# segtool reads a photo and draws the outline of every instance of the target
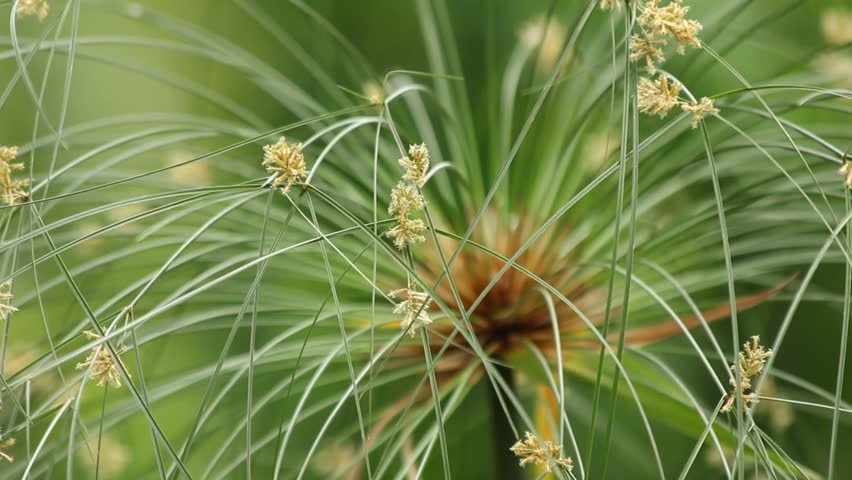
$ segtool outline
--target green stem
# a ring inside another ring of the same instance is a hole
[[[518,440],[501,406],[499,397],[493,389],[489,389],[489,403],[492,425],[492,445],[495,471],[493,478],[497,480],[522,480],[524,476],[516,458],[509,448]],[[515,379],[511,369],[497,364],[494,370],[503,377],[507,386],[511,391],[515,391]]]

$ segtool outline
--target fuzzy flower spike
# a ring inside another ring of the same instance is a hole
[[[98,380],[98,386],[102,386],[108,382],[115,388],[121,387],[121,379],[119,367],[114,360],[107,348],[103,345],[99,345],[92,348],[91,352],[84,362],[77,364],[76,368],[79,370],[91,369],[91,376]],[[123,362],[119,356],[128,351],[127,347],[123,345],[115,349],[115,352],[122,369],[127,370]],[[103,337],[92,331],[85,331],[84,334],[89,340],[98,340]]]
[[[516,456],[520,458],[520,466],[524,467],[529,463],[544,466],[547,472],[551,472],[554,466],[565,470],[569,472],[573,469],[573,460],[569,457],[567,458],[561,457],[561,447],[549,441],[540,442],[531,432],[525,432],[525,439],[517,441],[510,449]]]
[[[23,164],[14,162],[17,156],[17,147],[10,147],[0,146],[0,195],[5,203],[9,205],[14,205],[29,198],[26,188],[29,184],[29,180],[18,180],[13,178],[13,172],[24,168]]]
[[[17,17],[36,16],[41,21],[45,19],[49,12],[49,5],[47,0],[18,0],[16,12]]]
[[[262,163],[268,172],[277,174],[273,182],[273,188],[282,188],[282,193],[286,194],[292,186],[294,184],[303,182],[308,173],[302,150],[302,144],[300,143],[293,145],[288,144],[283,136],[276,144],[264,146],[264,158]]]
[[[766,361],[772,354],[771,350],[766,349],[760,344],[760,340],[758,336],[753,336],[750,340],[743,345],[743,351],[738,354],[738,365],[731,366],[731,370],[739,369],[740,382],[737,384],[736,377],[730,379],[730,383],[733,388],[731,392],[726,395],[724,404],[721,409],[722,412],[729,412],[735,404],[737,395],[741,396],[745,409],[750,409],[751,405],[757,401],[757,394],[749,391],[752,389],[752,380],[762,372]]]
[[[402,250],[407,246],[425,241],[423,233],[427,230],[425,223],[420,219],[411,217],[424,208],[425,202],[419,190],[425,183],[430,164],[430,157],[426,144],[410,145],[408,156],[399,159],[399,163],[405,170],[402,179],[392,191],[388,213],[396,217],[396,225],[386,232],[387,236],[393,239],[395,247]]]
[[[719,110],[714,105],[712,100],[707,97],[702,97],[702,99],[698,102],[681,103],[681,108],[685,111],[693,113],[692,129],[697,128],[702,120],[708,115],[714,115],[719,113]]]
[[[7,319],[13,313],[18,311],[18,309],[11,305],[12,294],[11,291],[11,280],[0,284],[0,318]]]
[[[658,115],[662,118],[666,116],[670,110],[680,104],[678,97],[683,86],[676,81],[670,81],[666,75],[660,75],[655,82],[646,78],[641,78],[638,87],[638,105],[640,110],[644,113]]]
[[[2,435],[0,435],[0,439],[3,442],[0,442],[0,458],[10,463],[14,462],[14,457],[5,451],[14,446],[16,442],[14,438],[9,438],[3,441],[2,439]]]
[[[408,155],[400,159],[399,163],[405,170],[403,180],[416,184],[419,188],[425,184],[427,174],[430,166],[430,154],[425,144],[418,145],[410,145]]]
[[[407,330],[412,337],[416,335],[418,327],[424,327],[432,323],[427,311],[432,300],[427,293],[416,291],[410,284],[408,288],[395,290],[389,293],[390,298],[401,301],[393,308],[393,313],[402,315],[401,329]]]
[[[843,175],[845,179],[845,185],[847,188],[852,189],[852,160],[848,159],[845,159],[842,165],[839,170],[839,173]]]

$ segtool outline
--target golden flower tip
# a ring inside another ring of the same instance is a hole
[[[411,218],[411,216],[425,207],[425,201],[419,189],[425,182],[430,163],[429,153],[425,144],[410,145],[408,155],[399,160],[399,164],[405,169],[402,179],[391,192],[391,198],[388,210],[389,214],[395,216],[397,221],[395,226],[386,232],[387,236],[393,239],[395,246],[402,251],[406,246],[425,241],[425,237],[421,234],[426,231],[426,225],[422,220]]]
[[[639,108],[643,113],[659,115],[661,118],[666,116],[670,110],[680,103],[678,97],[682,87],[680,83],[676,81],[670,81],[666,75],[661,75],[654,81],[644,77],[640,79],[638,87],[638,104]]]
[[[400,159],[399,163],[405,170],[403,180],[414,183],[420,188],[425,184],[426,178],[430,165],[430,155],[428,149],[425,144],[410,145],[408,155]]]
[[[546,19],[545,17],[538,17],[526,23],[519,32],[519,40],[525,47],[531,50],[538,47],[537,67],[543,71],[548,71],[553,68],[559,59],[563,49],[563,44],[567,33],[564,25],[555,18]]]
[[[85,370],[90,369],[91,376],[98,380],[98,386],[103,386],[107,381],[116,388],[121,387],[121,379],[120,370],[107,348],[103,345],[98,345],[93,347],[89,355],[84,362],[77,364],[76,368],[79,370]],[[116,357],[122,368],[127,371],[126,367],[119,356],[128,351],[127,347],[123,345],[115,349]],[[84,334],[88,339],[97,340],[103,338],[96,333],[91,331],[85,331]]]
[[[25,188],[30,184],[28,179],[18,180],[13,178],[13,172],[24,168],[23,164],[14,162],[17,156],[17,147],[12,147],[0,146],[0,195],[8,205],[14,205],[22,201],[26,201],[28,194]]]
[[[699,22],[685,18],[689,8],[683,5],[683,0],[673,0],[664,6],[660,6],[660,0],[648,0],[641,8],[642,12],[638,19],[640,25],[645,35],[655,38],[663,39],[667,37],[673,37],[676,43],[678,53],[684,53],[686,46],[700,47],[701,44],[696,35],[702,30],[702,26]]]
[[[613,10],[620,11],[621,7],[621,0],[601,0],[599,5],[602,10]]]
[[[11,305],[11,300],[13,296],[11,292],[11,280],[0,284],[0,317],[7,320],[10,314],[18,311],[18,309]]]
[[[525,432],[525,439],[517,441],[510,449],[516,456],[520,458],[520,465],[523,467],[530,463],[542,466],[544,466],[547,472],[551,472],[554,466],[561,468],[569,472],[573,469],[573,460],[569,457],[561,457],[561,446],[556,445],[549,441],[540,442],[531,432]]]
[[[14,460],[14,457],[7,453],[6,450],[14,446],[16,442],[14,438],[10,438],[0,443],[0,458],[7,461],[11,464]]]
[[[302,144],[300,143],[293,145],[288,144],[283,136],[276,144],[264,146],[264,159],[262,163],[268,172],[276,174],[275,180],[273,182],[273,187],[278,188],[282,188],[282,193],[287,193],[293,184],[302,182],[308,174],[302,151]]]
[[[762,372],[766,361],[772,354],[771,350],[766,349],[760,344],[760,340],[758,336],[753,336],[743,346],[743,350],[738,355],[738,365],[730,367],[733,372],[735,368],[739,369],[740,382],[737,385],[736,376],[730,380],[732,391],[725,396],[725,401],[721,409],[722,412],[729,412],[735,404],[737,395],[741,396],[745,410],[748,410],[757,399],[757,394],[750,391],[752,387],[752,380]]]
[[[845,185],[847,188],[852,189],[852,160],[846,159],[843,163],[839,170],[840,174],[844,175],[845,181]]]
[[[394,308],[393,313],[402,315],[401,330],[408,330],[409,334],[413,337],[419,327],[424,327],[432,323],[427,311],[432,300],[427,293],[414,290],[410,288],[400,289],[389,292],[389,297],[395,300],[401,300]]]
[[[49,5],[47,0],[19,0],[17,5],[16,14],[19,18],[27,16],[36,16],[41,21],[45,19],[49,12]]]
[[[418,219],[400,218],[395,226],[386,232],[387,236],[393,239],[395,245],[399,250],[403,250],[407,246],[417,243],[421,243],[425,241],[425,236],[421,234],[426,231],[426,225],[422,220]]]
[[[711,99],[704,97],[698,102],[681,103],[681,107],[685,111],[693,113],[692,129],[697,128],[701,121],[708,115],[718,114],[719,110],[714,105]]]
[[[666,44],[665,40],[657,38],[649,37],[643,35],[633,34],[630,45],[631,51],[631,59],[635,61],[643,59],[645,60],[647,72],[652,75],[656,74],[658,64],[662,63],[665,59],[664,53],[662,49]]]
[[[368,98],[372,105],[380,106],[384,104],[385,100],[384,92],[382,88],[378,83],[374,81],[370,81],[363,86],[363,92],[365,97]]]
[[[401,182],[391,191],[391,199],[388,210],[389,214],[397,216],[399,218],[407,217],[424,207],[425,201],[415,185]]]
[[[827,42],[832,45],[844,45],[852,42],[852,10],[848,9],[834,8],[829,8],[822,12],[820,24],[823,35]]]

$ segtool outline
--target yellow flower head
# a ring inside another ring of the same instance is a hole
[[[40,21],[44,20],[47,16],[49,12],[49,5],[47,0],[19,0],[17,5],[16,14],[19,18],[21,17],[34,15],[37,16]]]
[[[419,292],[411,288],[405,288],[392,291],[388,294],[392,299],[401,300],[393,309],[393,313],[402,315],[401,328],[408,331],[411,336],[415,336],[416,332],[419,327],[424,327],[432,323],[431,319],[426,311],[429,307],[431,300],[428,294],[424,292]]]
[[[719,113],[719,110],[714,105],[711,99],[704,97],[698,102],[683,103],[681,106],[684,111],[693,112],[693,117],[692,128],[697,128],[698,126],[705,116]]]
[[[733,407],[735,403],[737,394],[741,396],[745,409],[749,409],[753,403],[757,400],[757,396],[754,392],[745,393],[752,389],[752,379],[762,372],[766,361],[772,354],[771,350],[765,349],[760,343],[759,336],[753,336],[750,340],[743,345],[743,351],[738,354],[738,365],[730,367],[733,372],[735,368],[739,369],[740,382],[737,384],[735,375],[730,381],[733,391],[726,395],[724,404],[721,409],[722,412],[729,412]]]
[[[277,174],[273,183],[273,187],[282,188],[282,193],[287,193],[293,184],[302,182],[308,174],[302,151],[302,144],[298,143],[292,146],[286,142],[285,138],[282,136],[276,144],[264,146],[264,157],[263,164],[268,172]]]
[[[662,48],[667,43],[663,40],[643,35],[633,34],[631,41],[631,59],[635,61],[637,60],[644,59],[646,64],[646,71],[653,76],[656,72],[657,65],[663,62],[665,58]]]
[[[686,46],[700,47],[701,43],[696,36],[702,30],[702,25],[698,21],[686,19],[686,14],[690,8],[683,6],[682,0],[673,0],[663,7],[660,6],[660,0],[648,0],[642,8],[642,12],[638,19],[641,26],[646,35],[653,37],[665,37],[670,36],[675,39],[678,53],[684,53]]]
[[[616,10],[620,11],[622,0],[600,0],[600,8],[604,10]]]
[[[852,160],[847,159],[843,163],[838,172],[845,176],[845,184],[847,188],[852,189]]]
[[[14,438],[10,438],[0,443],[0,459],[6,460],[10,463],[14,462],[14,457],[4,451],[15,445],[16,442]],[[2,439],[2,435],[0,435],[0,439]]]
[[[106,347],[101,344],[92,348],[91,352],[84,362],[77,364],[76,368],[79,370],[86,370],[91,368],[90,373],[92,377],[98,380],[98,386],[103,386],[107,381],[116,388],[121,387],[121,377],[119,367],[113,359]],[[128,350],[126,346],[122,346],[114,349],[122,369],[127,370],[123,362],[118,357]],[[103,338],[95,332],[85,331],[84,334],[87,338],[94,340]]]
[[[6,281],[0,285],[0,318],[7,319],[11,313],[17,312],[19,310],[17,308],[13,307],[10,303],[12,297],[11,288],[11,281]]]
[[[830,8],[822,12],[821,19],[821,28],[824,37],[829,44],[836,45],[842,45],[852,43],[852,10],[836,8]]]
[[[675,81],[669,81],[668,77],[664,75],[660,75],[655,82],[647,78],[641,78],[638,87],[638,106],[643,113],[659,115],[661,118],[666,116],[670,110],[680,103],[678,97],[682,87],[681,84]]]
[[[546,72],[551,70],[559,59],[562,53],[564,40],[567,33],[564,25],[555,18],[547,19],[543,17],[538,17],[526,23],[519,32],[519,41],[528,49],[538,49],[537,66],[540,70]]]
[[[570,472],[573,468],[573,461],[570,457],[566,458],[561,457],[561,447],[549,441],[544,441],[543,444],[531,432],[525,432],[525,440],[520,440],[509,449],[520,459],[520,464],[522,467],[530,463],[538,465],[544,466],[547,472],[551,472],[553,467],[556,466]]]
[[[28,194],[25,189],[29,184],[29,180],[17,180],[13,178],[12,173],[17,170],[22,170],[25,166],[21,163],[13,163],[17,156],[17,147],[10,147],[0,146],[0,195],[4,201],[9,205],[14,205],[28,198]]]
[[[400,182],[391,193],[391,199],[388,210],[389,214],[397,216],[397,218],[407,218],[413,213],[423,208],[426,203],[415,185]]]
[[[425,241],[425,237],[422,233],[426,231],[426,225],[421,219],[399,218],[396,225],[385,233],[387,236],[393,239],[395,246],[402,251],[407,246],[417,243],[421,243]]]
[[[405,170],[403,180],[415,183],[418,187],[422,187],[425,183],[427,174],[430,166],[430,157],[429,152],[425,144],[410,145],[408,155],[400,159],[399,163]]]

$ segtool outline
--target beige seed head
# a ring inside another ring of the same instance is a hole
[[[646,71],[652,75],[656,74],[657,65],[662,63],[666,59],[662,49],[667,43],[663,40],[643,35],[633,34],[631,41],[631,53],[630,58],[635,61],[644,59],[646,64]]]
[[[543,17],[539,17],[534,19],[523,26],[519,33],[520,42],[528,49],[533,49],[538,48],[537,66],[543,71],[550,71],[559,59],[563,49],[563,43],[566,36],[566,28],[562,23],[553,18],[547,20]]]
[[[131,459],[131,453],[128,447],[118,441],[114,436],[104,432],[98,442],[98,438],[93,440],[92,450],[99,448],[98,459],[94,456],[92,451],[85,445],[80,447],[77,452],[80,462],[93,478],[96,470],[98,471],[102,478],[121,478],[119,476],[127,466]]]
[[[714,115],[719,113],[719,110],[714,105],[711,99],[704,97],[698,102],[681,103],[681,108],[685,111],[693,113],[692,129],[697,128],[701,121],[708,115]]]
[[[11,463],[14,461],[14,457],[5,451],[12,447],[16,444],[15,438],[10,438],[5,440],[0,443],[0,459],[6,460],[7,462]],[[2,435],[0,435],[0,439],[2,439]]]
[[[426,178],[430,165],[430,155],[428,149],[425,144],[415,144],[410,146],[408,155],[400,159],[399,163],[405,170],[403,180],[414,183],[420,188],[425,184]]]
[[[403,250],[407,246],[425,241],[425,237],[423,234],[427,228],[425,224],[422,220],[418,219],[400,218],[395,226],[386,232],[386,236],[393,239],[395,245],[399,250]]]
[[[19,0],[17,5],[16,14],[19,18],[27,16],[36,16],[41,21],[45,19],[49,12],[49,5],[47,0]]]
[[[400,301],[393,309],[393,313],[402,315],[401,328],[404,332],[406,329],[413,338],[419,327],[424,327],[432,323],[427,311],[431,303],[431,299],[427,293],[417,291],[409,286],[410,288],[400,289],[389,292],[389,297]]]
[[[612,10],[621,11],[621,6],[622,0],[600,0],[600,8],[603,10]]]
[[[834,8],[829,8],[822,12],[820,22],[823,35],[828,43],[834,45],[843,45],[852,43],[852,10],[848,9]]]
[[[750,409],[753,403],[757,401],[757,394],[750,391],[752,387],[752,380],[762,372],[766,361],[772,354],[771,350],[766,349],[760,344],[760,340],[758,336],[753,336],[743,345],[743,349],[738,355],[738,365],[730,367],[733,372],[735,368],[739,369],[740,382],[737,384],[735,374],[730,381],[733,390],[725,396],[725,400],[721,409],[722,412],[729,412],[735,404],[737,395],[741,396],[743,403],[745,409]]]
[[[28,179],[20,180],[13,178],[13,172],[24,169],[24,164],[14,162],[17,156],[17,147],[10,147],[0,146],[0,195],[5,203],[9,205],[15,205],[27,199],[29,194],[25,188],[30,184]]]
[[[12,285],[10,280],[0,284],[0,318],[7,319],[13,313],[18,311],[18,309],[11,305],[11,300],[13,296],[11,292]]]
[[[647,36],[660,38],[673,37],[676,42],[678,53],[684,53],[686,46],[700,47],[701,43],[696,36],[702,30],[702,26],[699,22],[685,18],[690,7],[683,6],[682,0],[673,0],[664,6],[660,7],[660,0],[648,0],[641,8],[641,14],[638,19],[640,26]]]
[[[655,81],[645,78],[641,78],[638,87],[638,106],[643,113],[658,115],[662,118],[666,116],[670,110],[680,103],[678,98],[682,85],[676,81],[669,81],[668,77],[664,75],[660,75]]]
[[[531,432],[525,432],[525,439],[517,441],[510,449],[516,456],[520,458],[520,466],[523,467],[531,463],[537,465],[544,466],[547,472],[551,472],[554,466],[561,468],[569,472],[573,469],[573,460],[569,457],[565,458],[561,456],[561,447],[549,441],[540,442]]]
[[[852,160],[846,159],[839,169],[839,173],[843,175],[845,179],[844,183],[847,188],[852,189]]]
[[[77,364],[76,368],[79,370],[87,370],[91,368],[90,375],[98,381],[97,385],[102,386],[108,382],[116,388],[121,387],[121,379],[120,370],[107,348],[103,345],[98,345],[93,347],[89,355],[84,362]],[[119,356],[128,351],[127,347],[123,345],[114,349],[117,357],[122,369],[127,371],[126,367]],[[84,334],[87,338],[94,340],[98,340],[103,337],[92,331],[85,331]]]
[[[385,98],[384,92],[382,88],[378,83],[374,81],[370,81],[364,85],[362,89],[365,97],[368,98],[373,105],[380,106],[384,104]]]
[[[293,145],[288,144],[282,136],[276,144],[264,146],[264,159],[262,163],[268,172],[276,174],[276,178],[273,182],[273,187],[282,189],[282,193],[287,193],[293,184],[302,182],[308,174],[302,151],[302,144],[300,143]]]

